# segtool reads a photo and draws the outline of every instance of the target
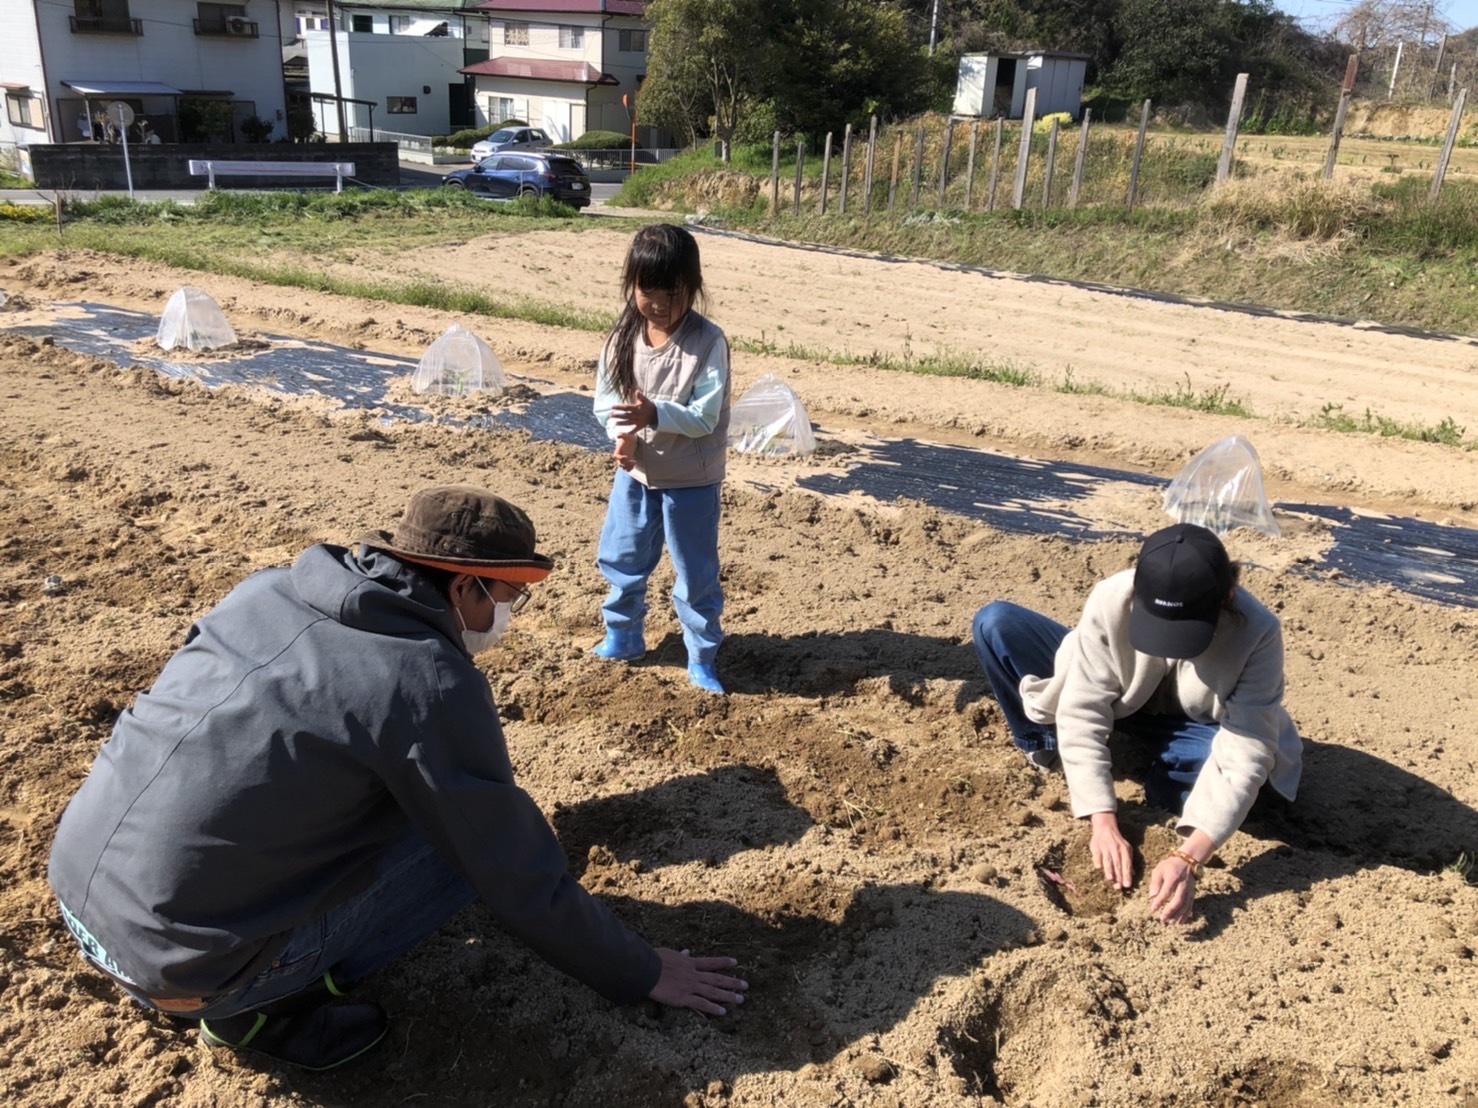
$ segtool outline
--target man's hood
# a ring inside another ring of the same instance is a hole
[[[438,631],[458,647],[462,646],[456,618],[445,599],[399,561],[380,551],[364,548],[359,556],[345,548],[321,543],[305,550],[291,568],[291,580],[302,601],[341,624],[379,634],[406,636]]]

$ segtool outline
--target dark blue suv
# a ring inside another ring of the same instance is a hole
[[[511,201],[520,196],[548,196],[573,208],[585,208],[591,203],[591,190],[589,178],[580,164],[571,158],[554,152],[523,151],[491,155],[470,168],[452,172],[443,179],[446,186],[463,188],[492,200]]]

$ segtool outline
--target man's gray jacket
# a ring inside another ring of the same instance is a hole
[[[121,718],[60,822],[48,873],[58,897],[145,995],[162,998],[218,995],[243,985],[272,962],[291,932],[370,884],[377,856],[413,824],[469,881],[507,929],[552,964],[620,1004],[641,999],[655,986],[661,968],[656,952],[567,874],[565,854],[538,806],[516,785],[490,687],[467,653],[446,600],[382,552],[310,547],[292,567],[252,575],[195,625],[156,682]]]

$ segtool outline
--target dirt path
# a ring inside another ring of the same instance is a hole
[[[1171,932],[1150,919],[1142,887],[1124,901],[1097,892],[1059,778],[1037,778],[1015,757],[966,641],[973,612],[1003,596],[1071,621],[1091,583],[1128,563],[1134,544],[1007,534],[918,506],[823,499],[788,486],[786,466],[737,464],[724,494],[727,700],[689,691],[674,617],[654,609],[652,661],[626,671],[590,660],[604,589],[592,561],[610,474],[604,457],[511,435],[400,425],[125,370],[0,334],[0,1093],[10,1105],[561,1105],[1210,1105],[1286,1107],[1462,1104],[1478,1093],[1472,954],[1478,943],[1478,890],[1446,868],[1478,847],[1478,753],[1469,730],[1478,612],[1429,605],[1391,588],[1353,589],[1306,571],[1313,536],[1231,538],[1254,590],[1282,614],[1287,638],[1289,706],[1308,741],[1306,784],[1296,810],[1235,835],[1206,876],[1196,924]],[[753,1002],[725,1021],[612,1007],[536,961],[476,908],[368,988],[396,1020],[390,1044],[359,1069],[326,1079],[252,1068],[206,1050],[189,1029],[142,1017],[78,961],[55,918],[43,878],[52,826],[117,715],[150,682],[192,621],[246,573],[393,520],[410,489],[436,480],[488,483],[528,508],[559,567],[487,665],[521,779],[559,829],[577,873],[640,930],[665,943],[738,954],[753,985]],[[795,384],[829,434],[902,433],[1170,473],[1189,452],[1249,422],[1107,400],[749,355],[738,362],[741,385],[771,370]],[[87,257],[31,260],[0,271],[0,287],[30,296],[152,307],[187,281],[213,290],[242,331],[262,330],[417,354],[452,318]],[[1478,499],[1473,460],[1462,451],[1258,423],[1255,438],[1280,490],[1405,504],[1404,511],[1461,519]],[[1252,350],[1255,321],[1275,354],[1311,326],[930,270],[966,305],[976,289],[1007,289],[1038,306],[1016,313],[1041,345],[1052,341],[1050,298],[1081,295],[1072,315],[1146,313],[1101,324],[1103,365],[1164,364],[1166,343]],[[814,255],[705,238],[718,319],[736,333],[771,315],[743,306],[750,294],[788,303],[758,273],[795,278],[784,319],[811,337],[829,333],[799,268]],[[534,391],[587,385],[593,336],[496,322],[484,332]],[[562,279],[517,270],[519,253],[564,272],[555,242],[467,244],[486,253],[476,272],[553,300]],[[904,299],[882,282],[899,268],[876,262],[857,276],[847,335],[882,304],[898,320]],[[1119,783],[1126,821],[1151,858],[1164,849],[1165,821],[1128,777]],[[1463,372],[1457,359],[1407,380],[1353,366],[1381,405]],[[1389,357],[1461,345],[1334,328]],[[1254,406],[1298,406],[1264,352]],[[1059,862],[1085,893],[1065,901],[1043,889],[1036,867]],[[1160,521],[1154,497],[1126,495],[1111,510],[1145,529]],[[583,272],[610,274],[599,237],[579,236]],[[1007,333],[1011,312],[981,325]]]

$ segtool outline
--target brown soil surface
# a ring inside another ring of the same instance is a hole
[[[736,336],[852,351],[953,348],[1075,373],[1121,388],[1228,385],[1264,420],[1231,419],[1108,399],[758,355],[735,358],[739,388],[772,371],[794,385],[824,434],[820,457],[793,464],[736,459],[724,495],[727,699],[690,690],[675,618],[654,605],[649,660],[629,668],[594,661],[604,585],[592,562],[611,472],[606,457],[513,434],[394,423],[234,387],[215,390],[0,334],[0,1095],[11,1105],[701,1105],[1324,1106],[1461,1104],[1478,1094],[1473,951],[1478,944],[1478,891],[1448,866],[1478,849],[1478,753],[1468,724],[1478,612],[1426,603],[1390,587],[1356,587],[1319,568],[1328,533],[1289,518],[1285,539],[1230,535],[1253,589],[1284,617],[1289,707],[1308,741],[1305,786],[1294,810],[1248,824],[1208,867],[1192,925],[1170,930],[1150,917],[1144,888],[1109,896],[1093,876],[1059,776],[1038,776],[1014,753],[967,641],[971,615],[989,599],[1010,598],[1071,622],[1092,583],[1129,563],[1135,544],[1006,533],[914,503],[814,496],[790,478],[840,466],[878,437],[906,437],[1170,477],[1195,450],[1236,431],[1256,442],[1275,498],[1339,504],[1473,526],[1478,505],[1478,457],[1447,447],[1307,430],[1291,424],[1331,401],[1405,420],[1478,426],[1472,342],[1171,303],[1104,290],[704,236],[714,319]],[[76,956],[44,883],[51,830],[119,711],[150,683],[192,622],[247,573],[392,521],[414,487],[451,480],[490,485],[528,509],[559,566],[501,646],[484,657],[521,781],[551,817],[582,880],[654,941],[739,957],[753,995],[728,1018],[612,1006],[539,962],[475,908],[366,988],[395,1019],[388,1044],[355,1069],[324,1078],[253,1065],[203,1047],[191,1028],[141,1014]],[[416,356],[456,318],[75,253],[0,266],[0,286],[27,299],[2,325],[45,317],[50,302],[82,299],[156,311],[180,284],[206,286],[239,330]],[[488,238],[395,260],[396,272],[426,270],[588,308],[612,305],[623,234]],[[599,336],[516,323],[463,319],[494,346],[516,386],[479,413],[554,391],[587,388]],[[1145,486],[1111,482],[1077,511],[1140,532],[1165,520]],[[1152,862],[1171,840],[1128,772],[1119,785],[1126,828]]]

